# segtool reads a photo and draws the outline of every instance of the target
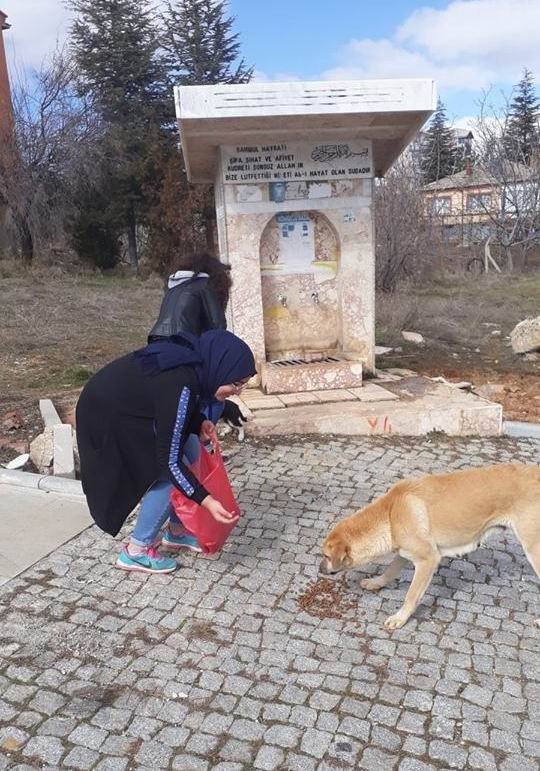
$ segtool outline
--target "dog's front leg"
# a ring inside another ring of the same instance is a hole
[[[386,586],[397,578],[400,574],[403,567],[407,564],[407,560],[397,553],[382,575],[376,577],[364,579],[360,582],[361,587],[371,591],[375,591]]]
[[[393,630],[403,626],[415,610],[425,593],[440,562],[440,554],[434,551],[419,560],[412,557],[414,564],[414,574],[413,579],[405,597],[403,605],[395,614],[387,618],[384,624],[385,628],[389,630]]]

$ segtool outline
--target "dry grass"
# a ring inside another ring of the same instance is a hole
[[[34,395],[41,397],[82,385],[95,370],[114,357],[143,344],[157,312],[162,295],[162,285],[156,278],[143,283],[135,278],[102,277],[91,273],[78,277],[39,271],[19,276],[0,279],[2,302],[0,309],[0,348],[1,352],[0,387],[0,405],[10,399]]]
[[[377,340],[380,344],[402,345],[401,331],[405,329],[421,332],[430,343],[468,348],[482,346],[495,330],[500,330],[503,341],[517,323],[527,317],[538,315],[540,307],[540,275],[511,278],[506,276],[474,279],[458,278],[418,285],[405,284],[393,295],[378,295],[376,304],[377,320]]]

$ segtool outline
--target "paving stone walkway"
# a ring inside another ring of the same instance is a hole
[[[513,536],[501,536],[465,559],[444,560],[417,615],[402,629],[389,635],[381,624],[401,603],[407,582],[375,594],[359,590],[360,572],[334,582],[333,604],[324,613],[304,601],[313,594],[322,539],[333,521],[363,504],[404,476],[511,460],[540,463],[540,443],[534,441],[425,439],[421,440],[341,439],[326,438],[240,444],[229,464],[246,514],[226,549],[217,559],[186,555],[176,575],[144,577],[112,570],[115,543],[92,527],[23,574],[0,587],[0,769],[89,769],[103,771],[205,771],[365,769],[369,771],[428,771],[432,769],[483,769],[487,771],[534,771],[540,767],[540,632],[532,623],[540,613],[539,584]]]

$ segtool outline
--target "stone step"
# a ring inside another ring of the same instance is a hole
[[[266,394],[297,394],[301,392],[313,392],[327,389],[334,390],[361,386],[363,369],[362,362],[329,356],[328,360],[305,362],[301,360],[294,360],[278,362],[265,362],[262,366],[261,375],[263,388]]]
[[[345,399],[338,401],[316,402],[312,394],[296,401],[289,396],[260,397],[259,403],[249,394],[247,404],[253,415],[246,428],[247,433],[255,436],[305,434],[330,434],[356,436],[369,435],[385,435],[420,436],[435,432],[441,432],[451,436],[499,436],[502,429],[502,407],[470,393],[421,377],[410,377],[380,386],[367,386],[346,392],[356,396],[355,400]]]

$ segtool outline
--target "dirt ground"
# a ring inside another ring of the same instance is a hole
[[[419,287],[406,286],[394,295],[377,297],[377,344],[394,347],[394,352],[378,358],[378,367],[387,369],[393,367],[406,368],[433,377],[442,376],[452,382],[467,381],[477,386],[491,386],[486,392],[487,397],[503,404],[505,419],[535,422],[540,422],[540,353],[521,357],[513,353],[509,337],[511,330],[520,320],[540,314],[540,273],[533,276],[459,279],[436,282]],[[425,344],[417,345],[406,342],[401,335],[402,330],[419,332],[425,337]]]
[[[142,345],[158,311],[163,289],[162,281],[154,277],[145,281],[129,276],[103,276],[91,273],[72,276],[53,269],[0,278],[0,464],[26,450],[29,440],[42,430],[37,400],[51,397],[64,418],[70,416],[81,388],[91,374],[116,356]],[[432,376],[443,376],[450,380],[469,380],[477,386],[488,383],[503,387],[492,394],[492,399],[503,402],[506,419],[540,421],[540,358],[534,361],[513,354],[507,337],[516,322],[540,312],[540,274],[533,277],[490,279],[455,279],[419,286],[407,285],[394,295],[377,297],[377,343],[401,349],[378,359],[378,366],[407,368]],[[407,343],[400,337],[403,329],[423,333],[426,343],[420,346]]]

